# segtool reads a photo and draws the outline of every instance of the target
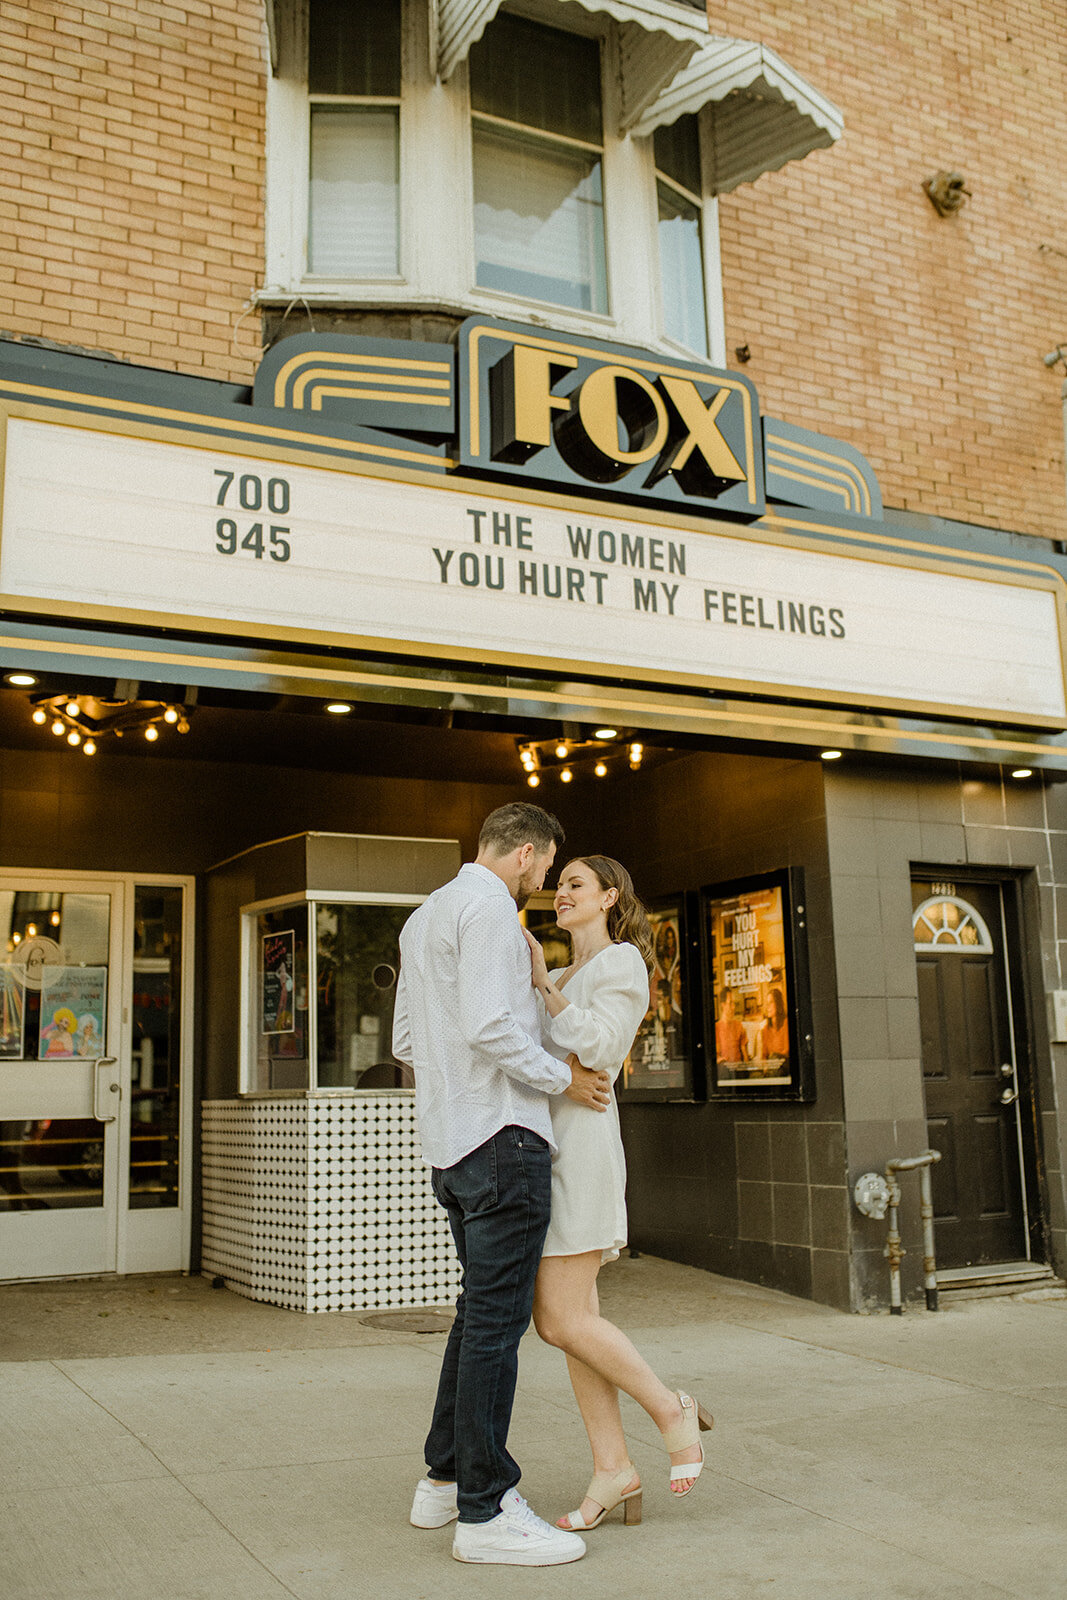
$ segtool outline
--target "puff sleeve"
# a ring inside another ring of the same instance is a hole
[[[576,1054],[582,1065],[590,1069],[607,1071],[614,1080],[631,1048],[638,1028],[649,1006],[649,979],[643,960],[634,944],[625,943],[610,946],[596,957],[598,964],[587,1007],[569,1003],[555,1018],[542,1011],[543,1035],[558,1047]]]

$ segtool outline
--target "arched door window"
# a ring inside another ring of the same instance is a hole
[[[939,950],[958,950],[967,953],[992,952],[993,945],[987,924],[976,908],[966,900],[956,895],[934,895],[923,901],[913,914],[913,935],[916,952],[925,952],[935,948]]]

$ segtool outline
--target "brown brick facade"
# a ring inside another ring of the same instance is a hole
[[[712,32],[764,40],[844,111],[845,135],[838,145],[735,192],[720,201],[728,353],[747,343],[753,356],[744,369],[759,388],[764,409],[850,441],[870,456],[888,505],[1050,537],[1067,536],[1059,379],[1042,366],[1041,355],[1067,337],[1067,120],[1062,89],[1067,59],[1067,10],[1052,4],[1020,5],[1008,0],[871,0],[861,5],[849,0],[710,0]],[[955,216],[939,217],[920,185],[938,169],[962,170],[972,196]]]
[[[139,0],[133,4],[112,0],[9,0],[0,16],[0,329],[113,352],[136,362],[241,382],[249,381],[260,348],[258,317],[240,314],[262,278],[266,37],[262,0]]]
[[[711,6],[712,31],[764,40],[844,110],[847,133],[839,144],[723,198],[721,208],[728,352],[747,344],[765,411],[850,440],[872,459],[890,505],[1052,537],[1067,535],[1058,376],[1042,367],[1041,355],[1067,334],[1067,243],[1060,229],[1067,186],[1067,123],[1061,85],[1067,58],[1067,16],[1060,7],[974,0],[945,3],[726,0]],[[246,383],[259,356],[261,323],[249,297],[263,283],[264,103],[267,66],[263,0],[67,0],[10,1],[0,15],[0,328],[198,374]],[[973,194],[957,216],[938,217],[920,183],[939,168],[961,169]]]

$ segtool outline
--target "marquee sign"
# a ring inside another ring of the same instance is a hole
[[[850,708],[866,728],[886,714],[986,723],[985,745],[997,756],[1000,726],[1048,730],[1067,725],[1061,627],[1065,582],[1039,544],[918,544],[881,519],[877,484],[862,455],[837,441],[761,416],[746,379],[654,353],[472,318],[451,345],[305,334],[283,340],[263,358],[253,391],[0,341],[1,463],[0,606],[10,614],[212,634],[223,640],[299,641],[508,671],[515,668],[573,683],[586,674],[666,691],[691,687],[796,705]]]

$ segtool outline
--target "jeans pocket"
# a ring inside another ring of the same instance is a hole
[[[442,1174],[442,1185],[466,1215],[473,1215],[490,1209],[498,1203],[498,1175],[496,1138],[489,1140]]]

